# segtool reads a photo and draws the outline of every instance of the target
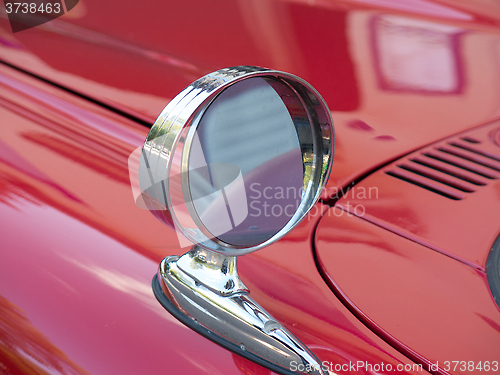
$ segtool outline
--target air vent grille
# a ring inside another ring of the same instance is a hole
[[[460,200],[496,179],[500,179],[500,155],[493,153],[487,147],[482,147],[486,141],[475,137],[463,136],[446,141],[429,147],[395,163],[385,170],[386,174],[453,200]]]

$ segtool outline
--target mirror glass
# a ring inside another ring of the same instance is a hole
[[[294,214],[301,202],[304,175],[302,157],[296,128],[292,120],[291,112],[301,110],[300,103],[289,88],[277,80],[254,77],[239,82],[226,89],[210,104],[200,121],[192,141],[188,162],[188,185],[196,216],[213,237],[237,247],[250,247],[265,242],[283,228]]]

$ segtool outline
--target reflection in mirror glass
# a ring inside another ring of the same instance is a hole
[[[290,91],[279,81],[268,81],[258,76],[237,83],[224,90],[209,106],[201,119],[191,145],[189,160],[189,189],[196,214],[203,225],[213,236],[228,244],[245,247],[257,245],[269,239],[283,228],[294,214],[300,204],[303,184],[303,169],[302,156],[296,129],[287,107],[278,93]]]

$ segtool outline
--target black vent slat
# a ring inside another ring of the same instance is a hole
[[[496,165],[488,160],[483,160],[480,156],[469,153],[459,148],[454,143],[450,145],[457,147],[457,149],[453,149],[449,147],[444,146],[438,147],[438,150],[461,158],[488,168],[490,168],[500,172],[500,164]]]
[[[446,185],[452,188],[465,192],[470,193],[475,192],[475,189],[471,186],[457,179],[450,178],[449,176],[436,172],[431,169],[423,167],[416,165],[403,164],[399,164],[398,167],[421,176],[435,181]]]
[[[469,136],[465,136],[461,138],[463,140],[470,143],[477,144],[481,143],[481,141],[476,139]]]
[[[499,175],[497,175],[491,171],[483,169],[478,166],[472,165],[467,164],[466,162],[461,160],[457,160],[458,158],[454,158],[446,153],[442,153],[438,154],[434,152],[425,152],[423,155],[430,158],[444,162],[457,167],[490,179],[497,179]]]
[[[425,159],[422,157],[415,158],[411,158],[410,161],[433,169],[468,182],[475,185],[480,186],[486,186],[487,182],[474,175],[470,172],[465,171],[461,168],[456,167],[439,161],[427,158]]]
[[[409,173],[401,170],[388,170],[384,172],[391,176],[410,183],[416,186],[423,188],[432,192],[453,200],[460,200],[464,198],[464,196],[457,192],[449,191],[446,189],[441,188],[435,184],[431,182],[427,182],[422,179],[417,178]]]
[[[485,157],[494,160],[498,162],[500,162],[500,156],[498,155],[492,154],[491,152],[487,152],[474,147],[467,144],[456,142],[451,142],[450,144],[456,147],[461,148],[468,151]]]

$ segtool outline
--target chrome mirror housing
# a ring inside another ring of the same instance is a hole
[[[278,373],[301,373],[291,370],[290,362],[303,363],[304,374],[323,374],[320,362],[298,339],[249,298],[249,291],[237,275],[236,257],[265,247],[281,238],[299,223],[316,203],[329,176],[334,148],[333,123],[327,105],[316,90],[303,80],[288,73],[248,66],[239,66],[210,73],[191,84],[169,103],[153,125],[141,151],[138,175],[142,201],[157,218],[177,231],[182,246],[191,243],[194,247],[181,257],[173,256],[164,259],[152,284],[157,298],[167,310],[186,325],[221,345]]]

